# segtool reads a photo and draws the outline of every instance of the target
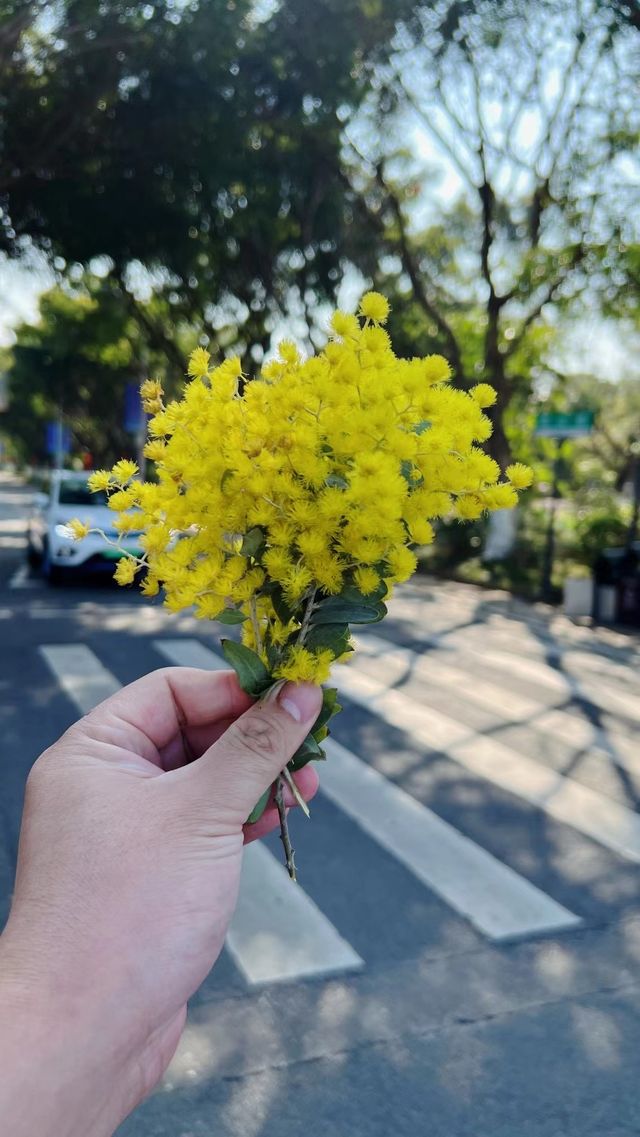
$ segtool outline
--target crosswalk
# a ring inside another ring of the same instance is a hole
[[[227,939],[227,948],[248,983],[252,985],[321,976],[361,968],[363,961],[302,889],[293,887],[284,868],[264,846],[254,843],[245,850],[239,901]],[[40,653],[62,688],[80,713],[85,714],[97,704],[117,691],[120,685],[114,675],[105,668],[90,648],[82,644],[41,645]],[[171,662],[210,669],[225,668],[224,662],[196,641],[155,641],[156,650]]]
[[[460,688],[476,709],[501,721],[532,721],[543,736],[563,738],[572,745],[584,745],[611,763],[638,774],[640,766],[633,730],[610,733],[564,709],[565,691],[548,689],[551,702],[509,690],[453,653],[437,659],[413,648],[397,646],[369,631],[359,636],[357,661],[336,669],[336,681],[348,705],[362,708],[376,723],[401,731],[426,762],[441,754],[482,784],[496,787],[632,865],[640,863],[640,817],[632,808],[474,728],[433,705],[435,692]],[[321,772],[321,794],[374,846],[393,859],[416,884],[435,897],[482,938],[499,943],[545,935],[566,934],[583,924],[583,915],[560,901],[417,799],[363,755],[331,739],[327,743],[328,760]],[[323,897],[290,884],[279,858],[264,845],[256,842],[245,851],[240,898],[226,947],[233,964],[249,987],[355,972],[367,966],[367,953],[360,943],[357,948],[323,909]],[[76,710],[82,714],[120,687],[119,680],[87,643],[41,644],[39,654]],[[182,636],[149,639],[156,660],[214,670],[226,667],[222,658],[198,639]],[[637,704],[630,689],[624,708],[629,724],[640,723]]]
[[[21,590],[41,590],[43,586],[43,581],[41,577],[34,575],[29,566],[25,564],[20,564],[11,575],[7,583],[7,588],[12,591]]]
[[[340,690],[353,701],[373,710],[377,716],[392,726],[408,731],[430,752],[444,752],[471,773],[487,780],[542,810],[550,816],[569,825],[613,851],[640,864],[640,815],[580,783],[520,753],[498,740],[472,731],[458,721],[431,707],[427,709],[399,689],[391,689],[381,679],[347,666],[336,668]]]
[[[598,721],[612,709],[609,689],[601,685],[589,698],[595,712],[590,718],[580,717],[563,709],[567,701],[567,693],[563,690],[549,703],[512,689],[487,677],[486,668],[478,672],[472,662],[472,674],[460,653],[440,652],[436,656],[404,647],[397,647],[381,636],[369,633],[364,636],[354,636],[360,661],[370,661],[374,668],[383,660],[385,680],[388,684],[410,677],[436,690],[457,690],[463,694],[464,699],[490,713],[495,724],[514,724],[525,723],[544,736],[560,740],[571,747],[582,748],[607,758],[630,773],[640,775],[640,749],[636,739],[613,727],[604,728]],[[640,698],[637,693],[625,699],[625,712],[640,730]],[[512,674],[512,659],[511,655],[504,661],[503,670]]]
[[[411,871],[486,935],[497,941],[576,926],[578,919],[478,846],[464,837],[345,748],[330,740],[327,745],[328,761],[322,772],[322,790],[366,832],[401,861]],[[172,663],[217,669],[226,666],[221,658],[195,640],[168,641],[158,643],[159,650]]]

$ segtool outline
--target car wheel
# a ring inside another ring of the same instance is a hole
[[[38,568],[42,562],[42,555],[32,546],[28,544],[26,557],[28,565],[33,569]]]
[[[45,546],[41,564],[43,576],[50,586],[56,586],[62,584],[66,577],[65,569],[60,566],[52,564],[49,554],[48,546]]]

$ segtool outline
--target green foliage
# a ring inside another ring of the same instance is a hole
[[[222,639],[221,644],[225,659],[235,671],[241,688],[252,697],[257,698],[261,695],[273,684],[273,680],[264,664],[256,652],[244,645],[228,639]]]
[[[575,526],[575,541],[574,560],[591,567],[601,551],[609,547],[625,546],[629,530],[629,512],[620,508],[615,508],[608,510],[600,510],[578,517]]]
[[[338,692],[337,688],[328,687],[323,689],[323,701],[321,709],[312,731],[314,735],[321,729],[325,727],[331,718],[342,710],[341,706],[338,702]]]
[[[387,593],[386,584],[382,581],[375,593],[366,596],[354,586],[349,584],[345,585],[338,594],[324,597],[315,604],[310,617],[310,629],[314,636],[321,635],[320,628],[353,623],[359,624],[379,622],[387,612],[386,606],[382,603],[382,597]],[[340,639],[343,632],[326,633],[330,636],[336,634]]]
[[[314,735],[309,733],[288,764],[288,768],[293,772],[296,772],[311,761],[323,760],[325,755]]]
[[[287,624],[292,620],[294,614],[293,609],[285,602],[283,591],[280,585],[273,581],[270,585],[265,588],[265,592],[269,595],[275,612],[278,618],[282,623]]]
[[[243,538],[241,549],[241,555],[245,557],[257,557],[265,542],[265,535],[263,530],[259,527],[253,527]]]
[[[287,290],[293,289],[302,305],[334,291],[344,255],[342,245],[353,219],[350,187],[341,174],[341,116],[360,101],[375,63],[388,54],[397,20],[415,21],[414,4],[406,0],[371,5],[359,0],[320,0],[313,4],[277,3],[265,20],[255,17],[252,0],[202,0],[178,5],[172,0],[91,3],[87,0],[59,0],[41,20],[41,4],[7,3],[4,30],[0,30],[0,104],[3,110],[0,149],[3,208],[0,247],[18,254],[25,237],[71,264],[107,254],[120,276],[136,260],[152,270],[174,313],[198,321],[213,342],[243,341],[267,345],[274,318],[289,304]]]
[[[344,600],[339,596],[326,599],[318,605],[311,616],[311,627],[322,625],[332,626],[350,623],[362,624],[379,622],[387,612],[384,603],[367,604],[365,598],[360,602]]]
[[[640,113],[632,90],[636,44],[623,20],[616,22],[606,4],[583,6],[579,0],[468,4],[446,2],[422,8],[420,36],[405,35],[384,80],[367,102],[359,144],[348,151],[353,179],[374,241],[366,269],[392,300],[391,333],[408,355],[429,345],[449,357],[459,381],[466,385],[485,380],[495,386],[499,400],[489,413],[495,427],[486,447],[502,466],[514,455],[524,461],[517,423],[522,412],[549,383],[565,318],[608,311],[638,312],[638,238],[633,219],[636,191],[632,175],[617,177],[620,159],[632,169],[640,125]],[[407,131],[418,128],[426,157],[406,148]],[[521,129],[525,119],[536,123],[534,140]],[[435,191],[441,177],[447,177],[447,193]],[[593,113],[593,93],[597,91],[599,114]]]
[[[349,650],[349,625],[345,622],[319,624],[310,626],[305,639],[306,646],[313,650],[331,649],[337,658]]]
[[[238,625],[244,623],[247,618],[239,609],[231,608],[226,608],[216,618],[218,622],[227,625]]]
[[[132,441],[122,427],[125,384],[142,377],[140,368],[145,356],[144,342],[119,290],[108,281],[87,277],[84,288],[51,290],[41,298],[40,319],[36,325],[24,325],[19,328],[8,371],[9,407],[1,422],[25,460],[44,462],[44,423],[62,412],[72,431],[74,450],[89,449],[99,463],[130,452]]]
[[[0,247],[17,256],[30,240],[45,252],[64,285],[43,298],[39,326],[21,328],[8,369],[11,406],[2,423],[20,457],[41,462],[45,422],[63,407],[77,450],[88,448],[102,464],[133,448],[121,425],[124,384],[151,373],[177,388],[185,352],[201,341],[217,351],[264,352],[281,320],[294,315],[296,331],[314,327],[321,301],[334,293],[349,260],[388,294],[393,304],[389,329],[402,355],[439,350],[448,356],[462,386],[486,379],[499,389],[490,450],[503,465],[513,455],[533,465],[542,497],[551,483],[554,445],[532,437],[536,407],[591,406],[597,413],[593,437],[564,446],[561,493],[582,511],[608,511],[629,476],[632,440],[640,434],[640,385],[634,377],[614,385],[594,377],[569,375],[560,351],[567,320],[597,313],[624,320],[625,335],[637,333],[640,308],[640,247],[625,168],[636,149],[640,123],[631,63],[638,26],[627,5],[555,0],[471,0],[422,5],[406,0],[320,0],[312,5],[285,0],[257,20],[250,0],[173,2],[62,0],[57,5],[0,0]],[[442,527],[434,562],[440,569],[475,562],[485,523]],[[344,643],[351,611],[342,599],[313,620],[310,637]],[[525,501],[520,538],[539,549],[534,490]],[[78,272],[95,255],[105,255],[108,279]],[[379,618],[378,597],[355,600],[360,617]],[[535,120],[540,137],[528,144],[517,124]],[[282,620],[292,614],[277,586],[271,598]],[[514,551],[514,574],[529,572],[527,555]],[[427,144],[419,150],[406,142],[416,128]],[[141,283],[154,285],[151,300],[141,302]],[[258,529],[244,536],[260,553]]]
[[[272,793],[272,789],[270,786],[260,798],[247,818],[246,824],[252,824],[259,820],[268,805]]]

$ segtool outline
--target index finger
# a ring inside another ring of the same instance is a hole
[[[127,745],[149,760],[156,761],[158,755],[176,736],[200,733],[220,720],[234,719],[247,710],[253,700],[241,689],[234,671],[210,671],[187,667],[167,667],[155,671],[128,685],[97,706],[83,721],[84,729],[99,728],[100,736],[121,746]]]

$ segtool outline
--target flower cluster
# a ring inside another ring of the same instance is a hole
[[[230,358],[213,368],[208,351],[201,347],[191,354],[183,397],[166,403],[161,385],[150,379],[141,387],[144,406],[150,417],[145,455],[155,464],[156,480],[140,481],[136,464],[124,459],[90,477],[90,488],[107,493],[121,552],[114,575],[121,584],[131,584],[139,573],[144,595],[164,594],[164,602],[173,612],[192,607],[198,617],[241,626],[241,642],[223,639],[223,650],[245,690],[256,697],[284,680],[325,682],[333,662],[351,653],[350,626],[381,620],[394,585],[409,578],[416,568],[415,547],[434,541],[433,521],[446,516],[472,520],[485,511],[516,505],[518,490],[529,485],[531,472],[519,463],[507,468],[505,477],[482,448],[492,429],[484,410],[495,402],[495,390],[483,383],[466,392],[450,386],[450,367],[439,354],[409,360],[396,358],[384,326],[389,307],[383,295],[365,294],[358,316],[335,312],[330,342],[317,356],[302,360],[294,343],[281,342],[278,357],[264,365],[257,379],[244,383],[239,358]],[[315,726],[277,782],[276,795],[290,874],[295,877],[281,790],[283,777],[296,795],[292,772],[319,756],[330,718],[339,709],[334,688],[327,688]],[[88,532],[80,520],[69,524],[78,540]],[[267,804],[267,792],[248,819],[255,822]],[[125,552],[133,543],[139,556]]]
[[[145,455],[155,463],[158,481],[139,482],[135,463],[125,460],[90,477],[91,488],[107,491],[119,534],[141,533],[142,556],[120,558],[115,577],[125,585],[143,571],[142,591],[151,597],[161,590],[171,611],[194,607],[198,617],[242,624],[242,642],[259,656],[273,678],[324,682],[334,659],[349,651],[348,630],[335,633],[348,619],[325,620],[322,612],[354,604],[377,611],[396,583],[406,580],[417,567],[413,547],[434,540],[433,520],[450,515],[472,520],[485,511],[515,505],[518,490],[529,484],[530,472],[522,465],[510,466],[503,481],[497,464],[480,448],[492,431],[484,409],[495,401],[495,391],[483,382],[467,392],[451,387],[449,365],[439,354],[408,360],[396,358],[383,325],[388,313],[387,300],[373,292],[364,296],[358,316],[335,312],[331,340],[317,356],[303,361],[293,343],[281,342],[278,358],[264,365],[258,378],[242,387],[241,361],[233,357],[212,368],[208,351],[198,347],[189,360],[189,380],[180,399],[165,404],[161,384],[149,379],[141,391],[150,418]],[[335,634],[321,631],[331,624]]]

